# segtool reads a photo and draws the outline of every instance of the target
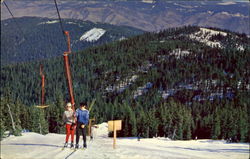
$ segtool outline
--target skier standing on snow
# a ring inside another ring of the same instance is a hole
[[[86,127],[88,123],[89,119],[89,111],[87,109],[87,104],[83,102],[81,103],[80,104],[80,109],[79,107],[76,111],[77,122],[76,133],[76,148],[79,148],[79,144],[80,132],[82,133],[84,143],[83,146],[85,148],[87,148],[86,139]]]
[[[64,124],[65,122],[66,132],[66,137],[64,147],[67,147],[68,145],[69,136],[71,136],[71,148],[74,147],[74,139],[75,123],[75,118],[74,111],[73,111],[71,103],[67,103],[66,107],[66,111],[64,111],[63,118]]]

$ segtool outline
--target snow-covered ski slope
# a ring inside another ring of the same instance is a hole
[[[166,138],[162,138],[142,139],[138,142],[136,138],[117,138],[117,148],[113,150],[112,145],[113,139],[107,137],[107,123],[102,123],[95,131],[94,141],[87,140],[88,148],[85,150],[78,150],[75,152],[67,147],[63,152],[61,148],[64,142],[65,135],[57,134],[52,134],[42,135],[30,132],[31,133],[23,133],[23,136],[17,137],[11,136],[1,141],[1,159],[65,159],[63,158],[72,159],[249,159],[249,145],[246,143],[227,143],[221,140],[216,141],[214,140],[201,140],[179,141],[172,141]]]
[[[99,28],[94,28],[86,32],[80,37],[80,41],[84,41],[84,40],[89,42],[96,41],[100,38],[105,34],[106,30]]]

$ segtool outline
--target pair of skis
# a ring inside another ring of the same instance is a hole
[[[76,148],[72,147],[74,148],[70,148],[69,149],[75,151],[80,150],[84,150],[87,149],[83,147],[79,148]],[[64,149],[68,149],[68,148],[68,147],[62,147],[61,151],[62,150],[63,152]]]

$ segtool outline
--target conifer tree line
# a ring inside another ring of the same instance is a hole
[[[90,118],[95,118],[97,123],[107,122],[109,120],[122,119],[122,130],[118,132],[118,136],[134,136],[149,137],[162,136],[174,139],[187,140],[196,138],[228,139],[233,138],[237,141],[250,142],[249,113],[249,93],[250,61],[249,48],[245,42],[249,40],[244,34],[231,33],[235,41],[224,39],[223,43],[225,48],[212,48],[198,42],[190,40],[187,35],[199,30],[198,26],[167,29],[158,33],[148,33],[125,40],[91,48],[70,55],[73,85],[77,107],[82,100],[89,103],[96,98],[96,102],[90,113]],[[44,134],[49,132],[58,133],[64,133],[62,119],[65,103],[69,101],[66,82],[64,75],[62,56],[48,60],[12,65],[1,68],[1,138],[8,129],[18,135],[24,129]],[[46,104],[51,105],[44,109],[39,109],[33,106],[39,104],[40,87],[39,64],[43,62],[46,79]],[[151,87],[140,96],[134,98],[134,92],[149,82],[153,83]],[[186,50],[190,52],[187,56],[176,57],[173,53],[174,49]],[[119,89],[121,83],[129,83],[129,79],[136,74],[138,78],[123,89]],[[167,99],[162,98],[161,91],[175,90]],[[245,47],[244,51],[237,50],[234,46],[236,42]],[[15,125],[15,130],[11,121],[10,112],[12,112]],[[211,94],[219,93],[223,96],[211,98]],[[190,89],[180,86],[190,84],[195,88]],[[118,88],[112,91],[107,91],[107,88]]]

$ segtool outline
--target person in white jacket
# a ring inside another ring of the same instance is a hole
[[[66,130],[66,137],[64,147],[67,147],[68,145],[69,136],[71,136],[71,146],[70,146],[71,148],[74,147],[74,141],[75,125],[75,114],[72,108],[72,107],[71,103],[67,103],[66,107],[66,111],[65,109],[63,116],[63,120],[65,124]]]

